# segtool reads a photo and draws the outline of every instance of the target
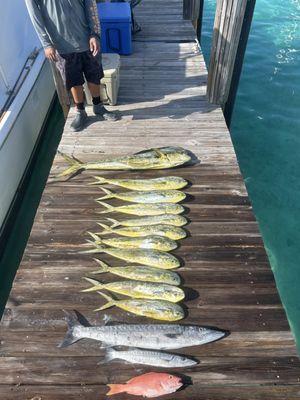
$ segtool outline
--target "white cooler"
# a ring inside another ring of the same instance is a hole
[[[102,64],[104,72],[104,76],[101,80],[100,85],[100,96],[103,103],[111,105],[116,105],[117,103],[118,94],[120,82],[120,57],[118,54],[108,53],[104,53],[102,56]],[[86,101],[88,105],[92,105],[92,99],[86,84],[84,84]]]

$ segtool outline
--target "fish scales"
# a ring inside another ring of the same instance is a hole
[[[98,326],[92,326],[80,315],[68,312],[65,312],[68,326],[68,331],[60,347],[66,347],[82,339],[89,339],[101,342],[103,346],[128,346],[148,349],[161,350],[172,350],[206,344],[222,338],[226,335],[225,331],[193,325],[160,323],[154,324],[122,324]]]

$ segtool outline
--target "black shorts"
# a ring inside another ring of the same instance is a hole
[[[57,67],[60,72],[65,85],[67,90],[69,90],[75,86],[81,86],[85,83],[84,76],[87,82],[95,84],[100,84],[100,80],[104,75],[101,60],[101,54],[94,57],[90,51],[76,53],[64,54],[58,54],[56,63]]]

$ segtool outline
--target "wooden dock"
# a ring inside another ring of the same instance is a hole
[[[182,323],[216,326],[232,332],[226,339],[204,346],[184,349],[183,353],[198,357],[201,362],[196,368],[178,371],[192,378],[193,385],[164,399],[215,400],[300,400],[300,365],[292,335],[279,297],[263,244],[239,169],[230,137],[221,110],[206,103],[207,71],[190,22],[182,20],[182,1],[146,0],[138,8],[137,17],[144,30],[136,36],[133,56],[122,58],[121,85],[118,109],[123,117],[118,123],[98,122],[94,119],[84,132],[73,134],[69,128],[72,111],[67,122],[59,149],[84,161],[139,151],[146,148],[173,145],[182,146],[194,152],[201,161],[198,165],[171,171],[190,180],[193,184],[186,192],[193,197],[188,204],[191,223],[188,227],[190,235],[175,253],[185,260],[180,272],[188,293],[188,316]],[[92,312],[104,301],[96,294],[79,293],[88,285],[81,279],[96,268],[90,256],[76,254],[86,237],[85,231],[97,229],[98,209],[94,199],[100,195],[100,189],[88,185],[94,172],[84,172],[67,182],[53,183],[51,177],[67,165],[58,154],[54,162],[49,181],[44,192],[24,257],[16,277],[0,328],[0,400],[101,400],[106,398],[107,383],[119,383],[139,374],[154,369],[116,363],[99,365],[104,353],[96,342],[82,341],[64,350],[56,348],[67,330],[62,309],[77,309],[93,323],[102,324],[104,314]],[[129,322],[149,321],[115,309],[105,311],[114,321]],[[170,174],[170,170],[143,173],[107,172],[102,175],[124,177],[154,177]],[[115,398],[127,400],[132,397],[126,395]],[[105,261],[114,262],[106,256],[100,257]],[[111,280],[111,276],[103,275],[103,280]]]

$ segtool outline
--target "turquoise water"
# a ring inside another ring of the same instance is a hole
[[[300,351],[300,141],[300,0],[257,0],[255,11],[231,125],[231,133],[238,159],[263,237],[279,291]],[[206,59],[208,61],[215,6],[215,0],[205,0],[202,43]]]

